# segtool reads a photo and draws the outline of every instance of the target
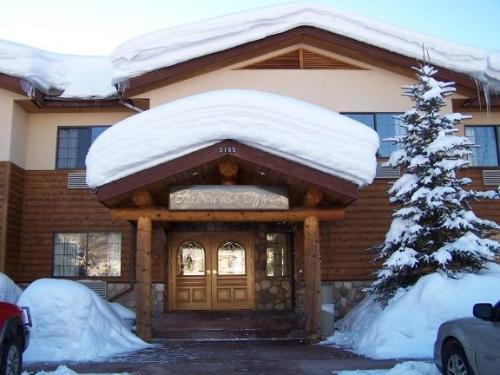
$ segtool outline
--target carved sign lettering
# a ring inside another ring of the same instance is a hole
[[[187,186],[173,187],[170,189],[169,206],[170,210],[285,210],[289,209],[289,201],[286,187],[265,187],[248,185],[234,185],[230,186],[218,185],[196,185],[194,186]]]

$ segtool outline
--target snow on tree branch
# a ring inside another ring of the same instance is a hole
[[[485,263],[493,260],[500,249],[498,241],[487,238],[489,233],[500,228],[495,222],[478,218],[471,209],[470,202],[479,199],[500,199],[500,190],[484,192],[464,189],[471,181],[467,178],[459,178],[456,172],[469,164],[467,159],[475,145],[467,138],[454,134],[458,132],[456,125],[469,117],[458,113],[442,114],[441,109],[446,106],[446,97],[455,93],[454,83],[437,81],[433,77],[438,70],[428,64],[416,68],[418,84],[403,86],[403,94],[411,99],[413,106],[402,115],[398,116],[405,133],[386,140],[398,144],[400,148],[393,152],[386,165],[401,168],[406,172],[389,188],[389,201],[400,207],[393,213],[393,221],[383,243],[375,247],[379,260],[383,260],[383,265],[376,280],[370,289],[380,300],[385,301],[394,295],[398,288],[411,286],[423,275],[438,271],[450,275],[460,271],[476,272],[484,267]]]

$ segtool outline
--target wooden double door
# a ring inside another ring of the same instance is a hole
[[[169,272],[169,310],[243,310],[254,309],[255,304],[253,283],[254,277],[252,234],[247,232],[199,233],[172,233],[170,253]]]

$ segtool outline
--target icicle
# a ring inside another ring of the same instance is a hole
[[[487,114],[491,113],[490,112],[490,107],[491,103],[490,99],[489,86],[487,82],[482,82],[482,86],[483,94],[485,99]]]
[[[480,81],[478,79],[474,78],[473,78],[476,88],[477,95],[479,108],[481,111],[482,107],[481,94],[480,85]]]
[[[22,89],[26,94],[29,98],[33,98],[35,95],[35,86],[30,82],[25,80],[21,80],[21,87]]]
[[[117,90],[118,92],[122,92],[126,90],[129,86],[129,79],[122,81],[116,84]]]

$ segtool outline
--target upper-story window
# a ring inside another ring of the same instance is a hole
[[[469,156],[470,166],[500,166],[500,125],[495,126],[465,126],[465,134],[472,142],[478,146],[473,148],[473,154]]]
[[[380,146],[377,155],[379,157],[388,158],[393,151],[396,150],[398,146],[389,142],[383,142],[383,140],[403,133],[404,129],[399,124],[400,121],[395,118],[400,113],[342,113],[342,114],[362,123],[373,129],[378,133],[380,140]]]
[[[87,127],[59,127],[58,132],[57,153],[56,168],[61,169],[85,169],[85,159],[91,144],[95,141],[95,140],[108,126],[89,126]]]

